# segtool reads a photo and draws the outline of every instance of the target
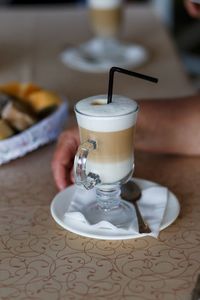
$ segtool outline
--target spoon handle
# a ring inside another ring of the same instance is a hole
[[[134,205],[138,221],[139,233],[150,233],[151,231],[151,230],[148,225],[144,220],[141,214],[137,204],[138,203],[134,202]]]

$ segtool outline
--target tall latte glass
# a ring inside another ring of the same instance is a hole
[[[124,183],[129,180],[132,175],[134,168],[134,144],[135,128],[138,109],[138,105],[134,100],[121,96],[113,95],[112,103],[107,104],[107,95],[98,95],[100,96],[89,97],[78,102],[75,107],[75,111],[79,128],[81,144],[78,149],[75,159],[74,164],[75,181],[77,185],[81,185],[88,189],[96,188],[96,198],[90,206],[86,207],[84,213],[89,222],[93,224],[103,220],[108,221],[117,226],[122,226],[129,223],[132,218],[132,212],[128,204],[120,199],[120,186]]]

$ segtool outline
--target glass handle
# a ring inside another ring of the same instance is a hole
[[[90,152],[96,149],[96,142],[92,140],[88,140],[80,145],[76,154],[74,162],[74,169],[75,181],[77,185],[83,185],[87,190],[91,189],[95,186],[101,182],[99,175],[91,172],[90,171],[87,175],[86,172],[87,158]]]

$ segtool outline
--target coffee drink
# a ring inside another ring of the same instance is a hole
[[[88,0],[88,2],[90,18],[95,35],[96,35],[103,38],[108,38],[115,37],[118,35],[121,24],[122,18],[122,0]]]
[[[108,184],[117,182],[132,173],[134,161],[133,149],[134,143],[134,132],[138,107],[135,101],[125,97],[114,95],[113,94],[112,103],[107,104],[107,95],[99,95],[82,100],[77,103],[75,107],[75,110],[80,132],[81,143],[91,140],[96,142],[96,149],[90,152],[87,160],[86,173],[92,172],[99,175],[102,183]]]

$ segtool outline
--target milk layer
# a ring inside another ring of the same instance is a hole
[[[87,1],[89,6],[90,7],[96,9],[112,9],[120,6],[123,2],[123,0],[89,0]]]
[[[114,183],[119,181],[126,177],[131,171],[133,168],[133,158],[130,159],[113,163],[98,163],[88,160],[87,161],[86,173],[88,174],[90,172],[100,175],[101,183],[105,184]]]

